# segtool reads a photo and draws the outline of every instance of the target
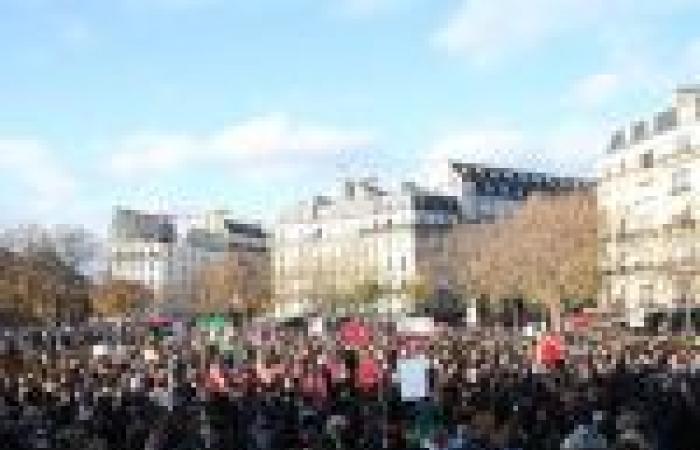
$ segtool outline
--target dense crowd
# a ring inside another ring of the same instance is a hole
[[[691,450],[700,448],[700,352],[692,344],[659,337],[642,339],[588,332],[570,336],[558,335],[554,345],[541,336],[532,338],[498,329],[469,330],[445,327],[426,335],[393,332],[359,322],[349,335],[335,330],[311,335],[306,329],[272,328],[254,333],[232,330],[226,333],[189,329],[160,339],[134,329],[107,345],[68,342],[24,348],[3,344],[0,405],[0,447],[10,449],[325,449],[524,449],[608,449]]]

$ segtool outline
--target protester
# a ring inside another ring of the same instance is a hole
[[[226,335],[221,351],[193,330],[185,330],[186,338],[163,337],[149,342],[135,328],[124,345],[93,348],[80,342],[57,349],[35,347],[2,353],[0,396],[0,440],[4,449],[251,449],[410,449],[459,450],[611,449],[690,450],[700,447],[700,381],[698,348],[660,337],[641,339],[630,334],[588,335],[589,344],[585,354],[567,352],[565,335],[532,338],[496,329],[447,329],[428,336],[380,335],[369,322],[351,321],[344,331],[309,334],[296,330],[271,329],[268,339],[253,343],[242,330]]]

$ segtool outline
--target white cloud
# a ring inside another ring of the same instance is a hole
[[[345,150],[365,149],[371,146],[372,138],[368,133],[349,131],[326,125],[294,122],[285,114],[272,114],[256,117],[230,126],[208,136],[194,136],[179,134],[139,134],[131,136],[124,140],[110,157],[108,165],[114,174],[126,175],[147,171],[158,173],[179,170],[190,164],[213,164],[228,163],[238,166],[253,167],[264,164],[274,167],[282,163],[302,163],[306,160]]]
[[[562,39],[571,39],[601,47],[604,51],[609,51],[616,41],[643,47],[655,42],[654,36],[661,20],[670,16],[698,12],[700,4],[692,0],[668,0],[661,2],[641,0],[621,0],[613,2],[602,0],[462,0],[432,35],[432,43],[439,49],[453,55],[463,56],[477,66],[489,66],[515,55],[531,51]]]
[[[631,120],[629,110],[618,109],[625,104],[617,101],[624,98],[628,103],[633,102],[632,107],[642,113],[649,107],[647,100],[654,99],[659,102],[666,102],[670,94],[679,84],[700,82],[700,39],[688,43],[669,54],[656,54],[646,45],[634,44],[629,42],[619,46],[619,42],[606,63],[597,71],[575,80],[562,97],[564,105],[569,109],[567,114],[574,115],[594,116],[597,122],[604,118],[614,122]],[[646,105],[641,109],[636,107]]]
[[[115,174],[128,175],[137,172],[164,172],[178,168],[192,161],[196,156],[198,146],[196,140],[186,135],[174,135],[141,133],[126,137],[120,144],[119,149],[110,157],[109,167]]]
[[[433,43],[439,48],[451,54],[464,55],[477,65],[489,65],[516,52],[528,50],[551,38],[564,30],[570,31],[585,25],[593,18],[598,17],[605,3],[600,0],[533,0],[526,2],[518,0],[468,0],[462,2],[442,26],[432,36]]]
[[[272,114],[247,121],[230,127],[215,135],[209,144],[214,151],[223,155],[236,158],[249,157],[276,156],[289,153],[299,156],[318,154],[347,149],[365,148],[371,144],[371,138],[368,134],[354,131],[346,131],[330,126],[314,124],[303,124],[292,121],[288,116],[281,114]]]
[[[72,199],[77,189],[77,182],[70,173],[60,166],[48,148],[42,143],[34,139],[18,138],[0,138],[0,170],[4,183],[12,183],[17,185],[21,192],[27,192],[26,208],[28,214],[46,214],[64,207],[66,202]]]
[[[598,106],[610,100],[613,95],[617,92],[623,80],[619,74],[610,72],[603,72],[589,75],[575,82],[572,91],[572,101],[579,105],[586,107]]]
[[[556,128],[545,135],[541,139],[543,151],[549,154],[549,166],[543,168],[556,173],[577,176],[595,176],[597,163],[604,153],[609,130],[609,122],[603,118],[596,119],[573,120],[558,124]]]

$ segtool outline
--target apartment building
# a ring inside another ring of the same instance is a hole
[[[446,165],[451,177],[442,191],[424,189],[413,183],[404,183],[395,191],[382,190],[374,179],[346,181],[338,195],[319,196],[308,202],[304,202],[281,215],[275,226],[272,263],[274,292],[279,314],[301,314],[318,309],[320,305],[340,304],[361,300],[369,285],[375,284],[375,294],[379,297],[375,307],[381,312],[399,312],[413,309],[415,300],[428,300],[455,288],[454,258],[449,247],[452,231],[457,223],[493,223],[511,214],[533,193],[556,193],[592,188],[593,183],[586,180],[451,161]]]
[[[114,212],[110,233],[110,277],[139,282],[153,291],[156,300],[152,310],[162,313],[187,314],[192,313],[199,272],[207,266],[223,262],[227,257],[235,257],[238,265],[246,269],[249,276],[248,291],[259,295],[269,292],[270,279],[269,266],[268,236],[259,225],[249,224],[234,220],[228,211],[211,211],[200,214],[181,216],[166,214],[156,214],[133,210],[118,208]]]
[[[673,94],[669,107],[647,120],[638,120],[612,134],[606,156],[601,163],[598,193],[601,217],[601,265],[603,280],[601,304],[608,310],[623,314],[631,324],[640,325],[649,313],[696,305],[700,291],[700,232],[698,226],[700,206],[700,86],[679,87]]]
[[[218,312],[230,311],[250,300],[261,301],[269,300],[271,279],[270,268],[269,236],[260,225],[241,222],[235,219],[229,211],[217,210],[189,217],[183,220],[183,232],[176,251],[175,262],[175,277],[172,281],[170,288],[171,301],[184,311],[194,310],[192,303],[201,300],[201,296],[209,296],[209,306]],[[219,286],[218,292],[207,293],[207,288],[216,288],[216,286],[202,286],[202,273],[218,265],[230,271],[229,280],[220,280],[223,286]],[[231,297],[221,295],[230,291]]]
[[[110,261],[109,266],[109,274],[112,278],[138,282],[153,291],[155,303],[160,304],[165,302],[164,293],[173,272],[173,255],[177,240],[177,229],[174,216],[166,214],[157,214],[121,208],[115,208],[109,234]]]
[[[352,302],[362,302],[364,297],[378,297],[365,307],[381,312],[398,312],[406,309],[414,291],[419,289],[430,291],[447,280],[440,280],[441,273],[448,273],[438,265],[445,248],[447,233],[451,224],[458,220],[458,201],[456,197],[428,192],[406,182],[396,191],[382,190],[374,179],[345,181],[339,194],[332,196],[318,196],[281,214],[275,226],[272,263],[275,305],[277,316],[292,316],[329,308],[338,311],[353,311],[357,306]]]

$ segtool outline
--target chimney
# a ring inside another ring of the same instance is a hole
[[[355,182],[354,182],[350,180],[346,180],[344,184],[344,196],[349,199],[354,199],[355,197],[355,193],[356,189]]]
[[[673,104],[677,111],[679,124],[686,124],[695,122],[700,120],[700,84],[678,86],[679,87],[675,90],[673,98]]]

